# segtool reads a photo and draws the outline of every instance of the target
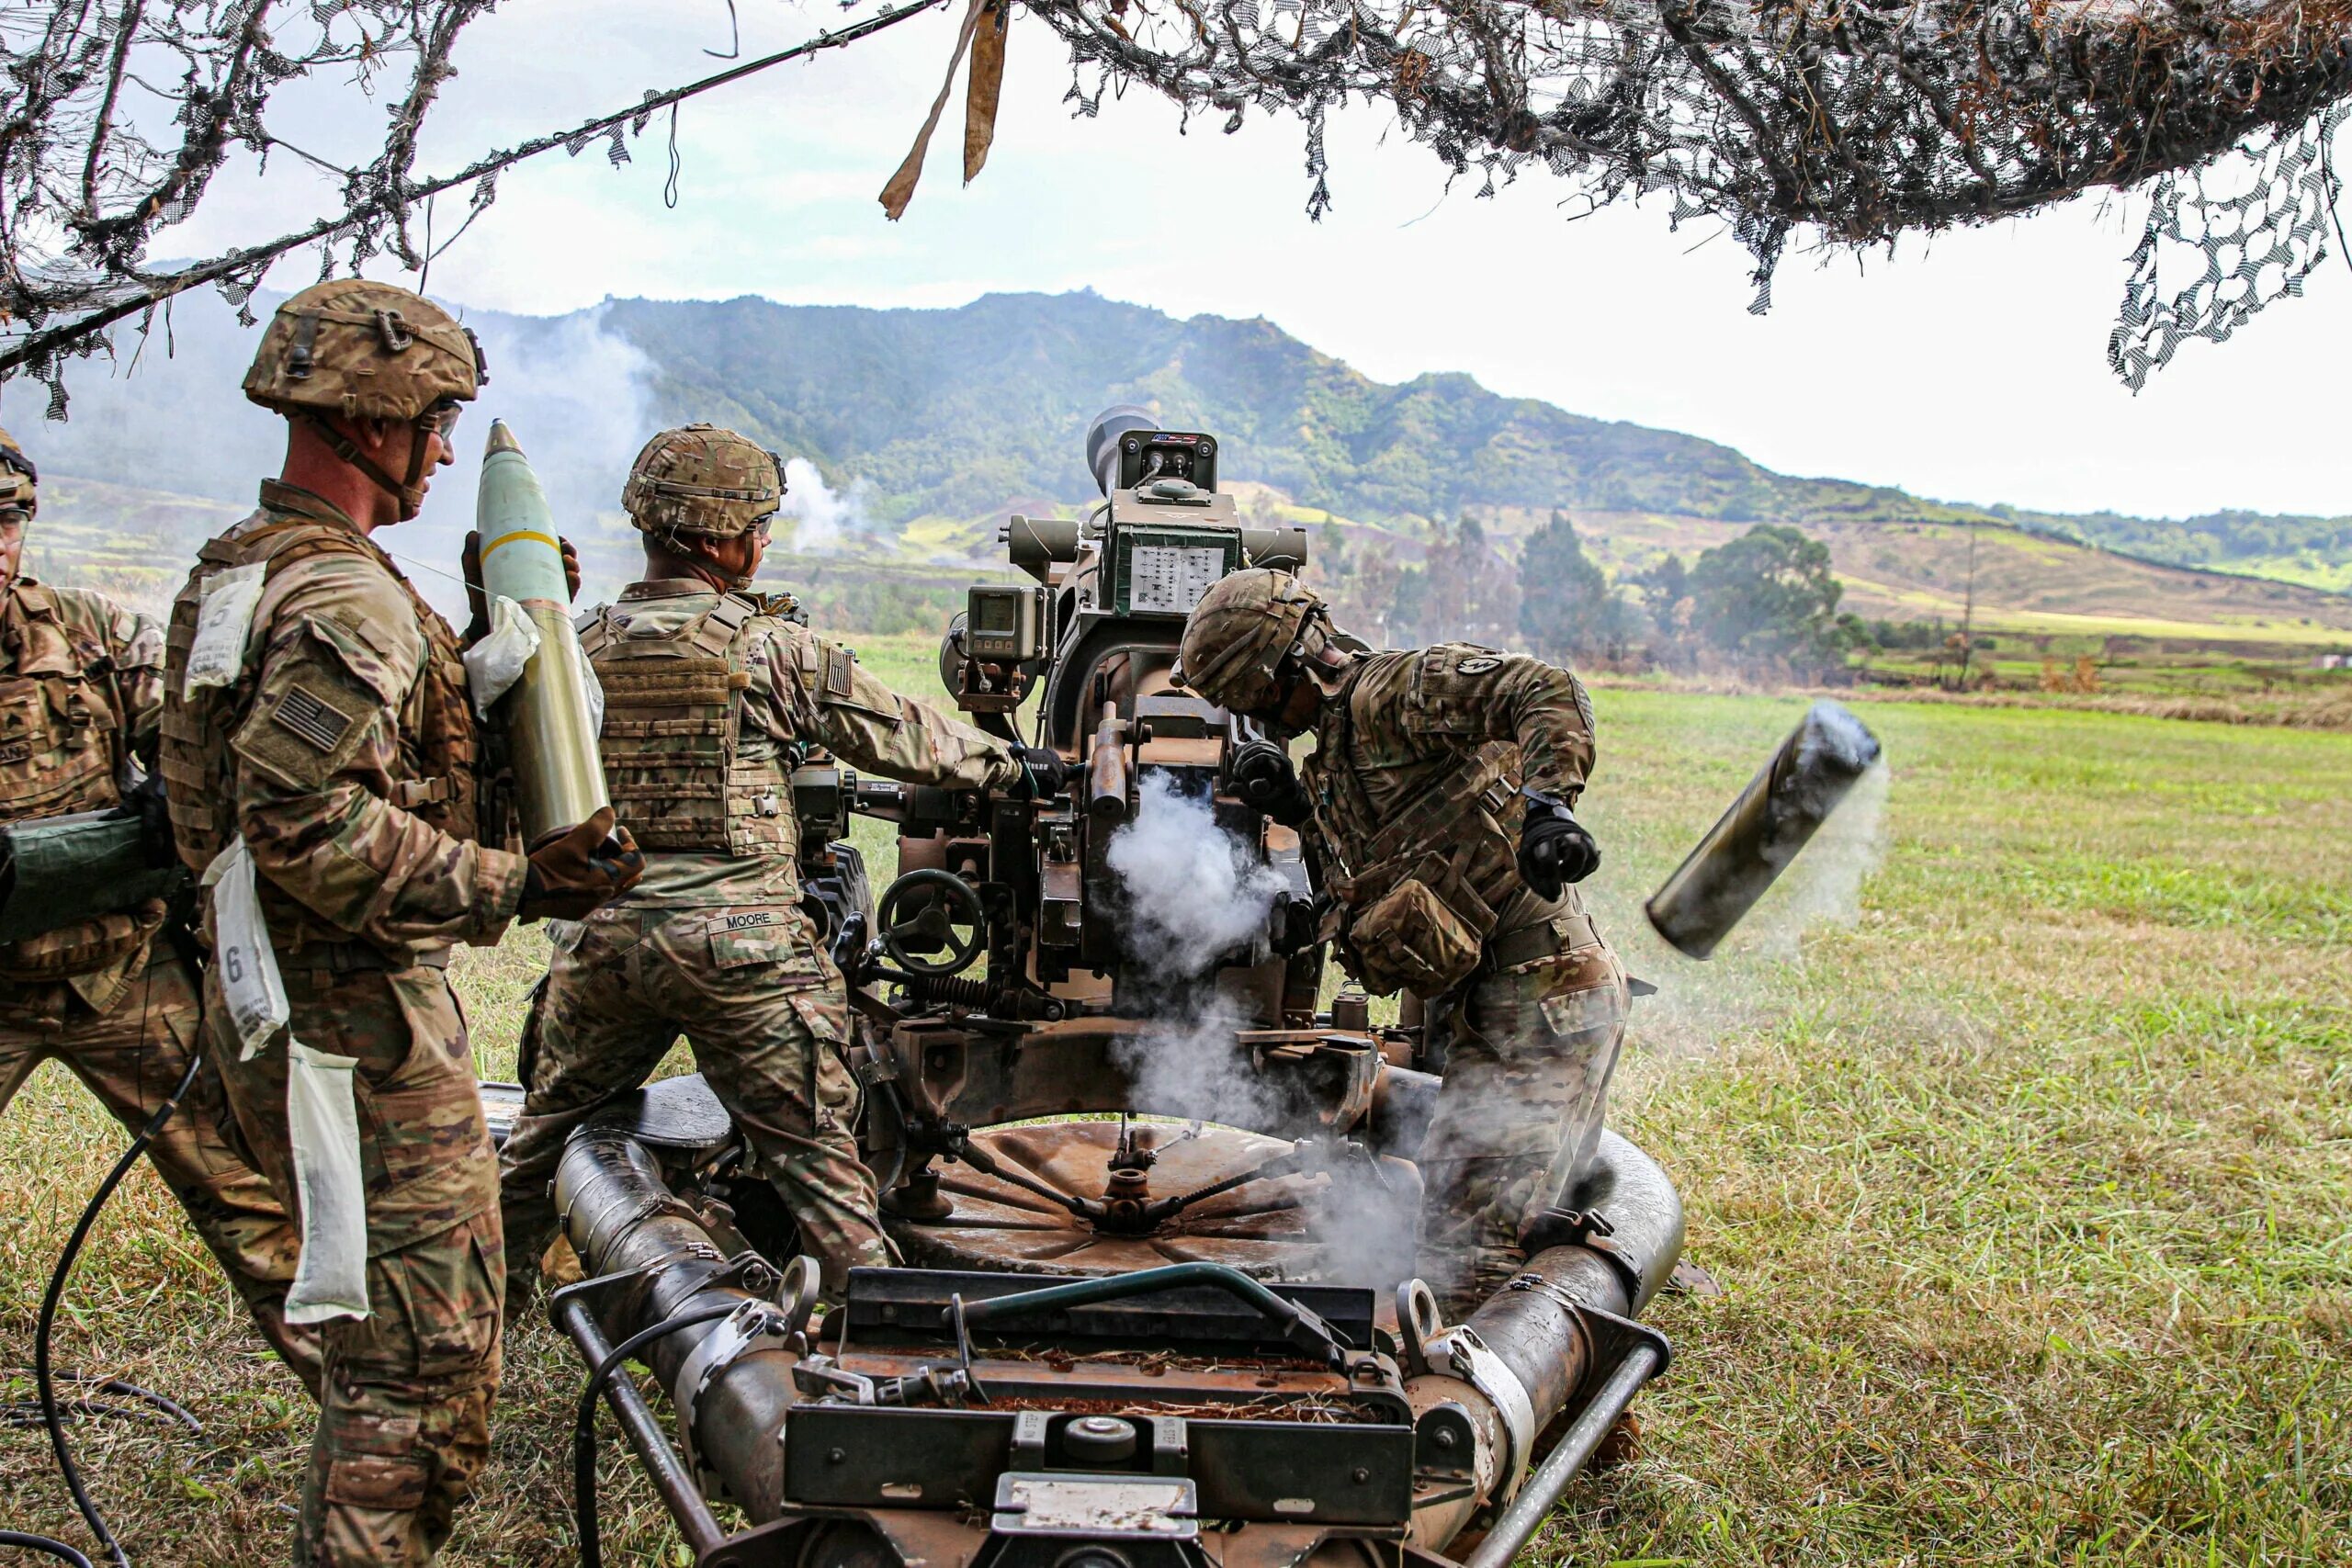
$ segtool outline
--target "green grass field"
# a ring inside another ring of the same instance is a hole
[[[1579,1564],[2331,1564],[2352,1561],[2352,736],[2058,712],[1877,704],[1865,710],[1894,762],[1882,858],[1853,924],[1821,923],[1792,945],[1784,892],[1710,965],[1683,963],[1646,936],[1636,906],[1802,709],[1793,700],[1600,692],[1603,756],[1587,809],[1609,855],[1595,886],[1605,928],[1663,995],[1638,1010],[1613,1117],[1674,1173],[1689,1203],[1693,1250],[1728,1286],[1723,1300],[1671,1299],[1655,1314],[1678,1347],[1674,1372],[1642,1400],[1646,1433],[1636,1462],[1578,1484],[1533,1557]],[[203,1437],[109,1427],[79,1430],[95,1485],[141,1563],[245,1563],[278,1558],[311,1420],[296,1386],[266,1359],[159,1185],[141,1171],[107,1217],[76,1288],[61,1359],[168,1391],[208,1422]],[[23,1360],[48,1259],[121,1139],[62,1071],[39,1075],[0,1127],[0,1362]],[[569,1409],[579,1370],[541,1325],[512,1338],[495,1460],[446,1561],[464,1565],[570,1562]],[[460,969],[490,1068],[503,1065],[535,949],[526,935]],[[38,1430],[0,1431],[8,1524],[75,1535]],[[611,1562],[673,1562],[650,1489],[613,1462],[605,1495]],[[911,638],[868,649],[876,671],[923,691],[928,651]]]

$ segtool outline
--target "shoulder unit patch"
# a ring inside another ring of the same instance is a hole
[[[1499,658],[1488,656],[1478,656],[1463,660],[1455,669],[1458,673],[1465,675],[1476,675],[1488,672],[1499,667],[1502,661]]]

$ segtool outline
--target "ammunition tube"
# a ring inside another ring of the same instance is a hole
[[[487,597],[514,600],[539,632],[539,649],[496,709],[506,734],[525,843],[577,824],[609,804],[589,702],[585,660],[572,625],[560,546],[548,500],[525,455],[503,423],[493,423],[481,470],[477,510],[482,588]]]
[[[1720,819],[1645,907],[1650,921],[1663,938],[1689,957],[1704,960],[1751,908],[1880,755],[1879,742],[1849,711],[1835,702],[1818,701]]]

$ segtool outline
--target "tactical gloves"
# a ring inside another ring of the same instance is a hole
[[[1012,751],[1023,766],[1026,792],[1015,797],[1026,800],[1043,800],[1062,794],[1069,773],[1069,765],[1051,749],[1030,747],[1015,747]]]
[[[1228,769],[1229,786],[1243,804],[1268,816],[1283,826],[1296,828],[1311,816],[1311,802],[1283,748],[1270,740],[1253,739],[1236,750]]]
[[[1526,814],[1517,857],[1518,867],[1530,888],[1547,900],[1559,898],[1567,885],[1581,882],[1598,868],[1601,855],[1590,834],[1574,819],[1567,806],[1558,798],[1534,790],[1526,790]]]
[[[644,873],[644,859],[628,830],[617,826],[616,812],[607,806],[579,825],[546,839],[529,854],[526,884],[518,913],[525,920],[546,917],[580,920],[610,900],[627,892]]]

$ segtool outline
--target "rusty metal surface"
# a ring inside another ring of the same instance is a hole
[[[1250,1182],[1184,1210],[1145,1236],[1104,1234],[1046,1198],[960,1163],[942,1163],[940,1187],[952,1211],[934,1222],[891,1214],[886,1223],[911,1261],[931,1267],[1075,1274],[1122,1273],[1182,1260],[1225,1263],[1261,1279],[1357,1284],[1408,1267],[1416,1191],[1386,1189],[1367,1174],[1291,1174]],[[1114,1122],[1067,1122],[989,1129],[971,1138],[999,1163],[1072,1195],[1094,1200],[1110,1190],[1120,1130]],[[1246,1172],[1290,1151],[1288,1142],[1227,1128],[1165,1128],[1149,1176],[1149,1190],[1159,1197],[1192,1191]]]
[[[1131,1067],[1159,1048],[1164,1026],[1151,1021],[1090,1014],[1014,1029],[976,1028],[951,1017],[933,1017],[899,1022],[881,1046],[889,1075],[916,1114],[977,1127],[1047,1116],[1130,1111],[1149,1115],[1190,1115],[1188,1104],[1155,1100],[1183,1082],[1181,1075],[1136,1074]],[[1351,1124],[1367,1111],[1383,1053],[1375,1036],[1319,1029],[1235,1034],[1232,1063],[1236,1072],[1256,1072],[1250,1042],[1312,1043],[1324,1047],[1274,1068],[1279,1080],[1258,1100],[1220,1112],[1257,1132],[1295,1134]],[[1089,987],[1075,983],[1057,987],[1057,995],[1073,995]],[[1351,1050],[1363,1055],[1361,1065],[1345,1059]]]

